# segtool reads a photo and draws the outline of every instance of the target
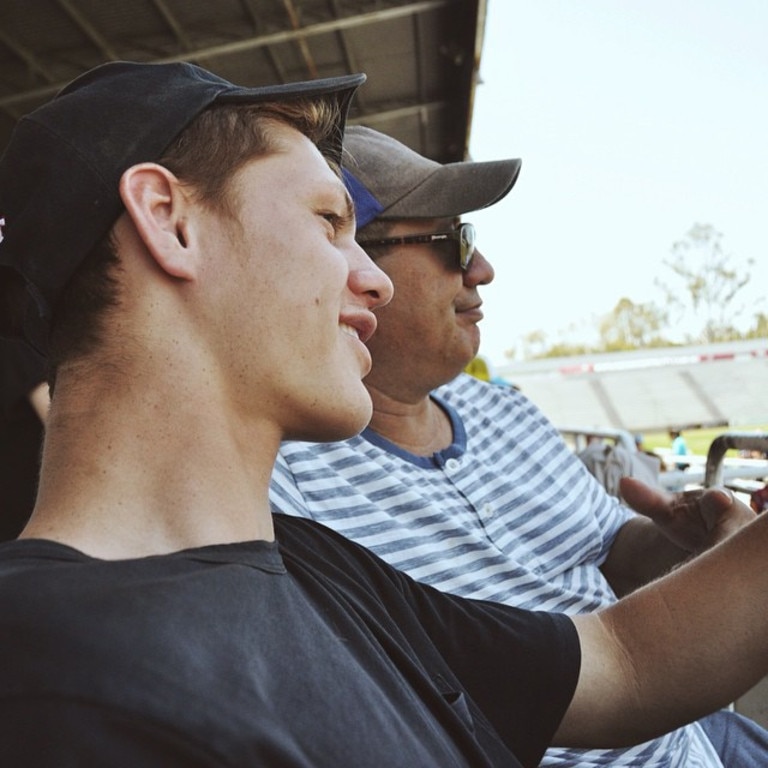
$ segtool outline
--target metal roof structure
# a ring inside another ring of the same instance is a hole
[[[355,97],[349,120],[389,133],[421,153],[441,162],[463,160],[467,150],[473,96],[479,63],[485,19],[485,0],[424,0],[417,2],[386,0],[79,0],[5,0],[0,5],[0,149],[5,146],[17,119],[54,96],[61,87],[86,70],[111,59],[149,62],[188,61],[196,63],[238,84],[251,86],[366,72],[368,80]]]

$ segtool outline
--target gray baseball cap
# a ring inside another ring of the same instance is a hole
[[[456,216],[493,205],[507,195],[515,183],[521,167],[520,159],[479,162],[471,161],[441,164],[424,157],[390,136],[364,126],[348,126],[345,134],[343,167],[345,182],[354,202],[358,229],[376,219],[440,218]]]

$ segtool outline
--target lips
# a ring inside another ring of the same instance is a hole
[[[456,307],[456,314],[464,316],[476,321],[482,320],[484,316],[481,309],[482,303],[480,303],[464,308]]]
[[[352,320],[348,319],[339,321],[339,328],[342,334],[353,338],[360,343],[355,345],[357,353],[361,359],[361,376],[364,377],[370,372],[372,364],[371,355],[364,343],[372,334],[375,329],[376,323],[375,317],[372,322],[361,316]]]
[[[364,311],[351,315],[346,315],[340,322],[339,326],[343,333],[353,336],[364,343],[372,336],[376,328],[377,321],[375,316],[368,311]]]

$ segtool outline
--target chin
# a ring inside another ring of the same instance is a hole
[[[294,430],[289,430],[284,439],[309,441],[310,442],[330,442],[347,439],[360,433],[368,424],[372,415],[372,403],[366,390],[361,386],[362,392],[354,398],[348,397],[339,397],[332,410],[324,412],[316,405],[309,416],[305,419],[300,427]]]
[[[334,426],[333,432],[337,433],[335,437],[325,439],[336,440],[343,440],[354,436],[360,433],[369,423],[372,415],[372,405],[369,397],[366,391],[364,401],[354,406],[350,405],[349,409],[344,411],[339,420]]]

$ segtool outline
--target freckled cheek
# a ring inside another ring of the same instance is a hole
[[[280,310],[280,316],[289,322],[295,337],[306,339],[309,346],[316,346],[320,337],[334,335],[338,324],[338,305],[332,303],[329,297],[321,292],[315,292],[307,295],[302,299],[298,299],[294,294],[291,301],[285,303],[282,310]]]

